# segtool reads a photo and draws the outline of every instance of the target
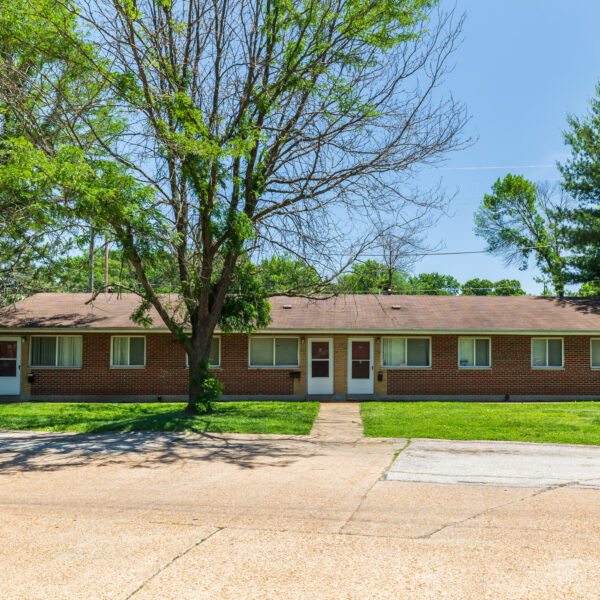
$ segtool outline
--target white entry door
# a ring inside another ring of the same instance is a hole
[[[373,338],[350,338],[348,341],[348,394],[372,394],[374,390],[373,346]]]
[[[0,337],[0,395],[16,395],[20,394],[20,338],[14,337]]]
[[[307,392],[309,394],[333,394],[333,342],[331,338],[308,338]]]

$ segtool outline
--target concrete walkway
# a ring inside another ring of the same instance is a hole
[[[395,460],[385,476],[386,481],[397,481],[453,484],[490,485],[513,487],[544,488],[567,485],[600,489],[600,446],[492,441],[466,441],[423,439],[413,439]]]
[[[363,437],[363,427],[360,412],[360,405],[357,403],[321,403],[320,410],[311,430],[310,437],[321,442],[346,443],[352,443],[356,442]]]

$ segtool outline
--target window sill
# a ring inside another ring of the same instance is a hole
[[[472,370],[492,370],[492,366],[480,366],[482,367],[474,366],[460,366],[458,367],[459,371]]]
[[[112,369],[117,370],[131,370],[129,369],[138,370],[142,370],[146,368],[146,366],[144,365],[134,365],[130,366],[122,365],[111,365],[110,367],[111,371]]]
[[[556,367],[549,366],[549,367],[536,366],[532,366],[531,369],[534,370],[564,370],[565,368],[564,366]]]
[[[386,370],[432,370],[432,366],[382,366],[381,369]]]
[[[249,365],[248,368],[250,370],[263,370],[267,369],[276,370],[283,370],[298,369],[301,367],[298,365],[291,365],[279,366],[281,365],[273,366],[269,366],[267,365],[263,366],[253,365]]]
[[[83,366],[31,366],[31,365],[27,367],[27,369],[32,370],[81,370]]]

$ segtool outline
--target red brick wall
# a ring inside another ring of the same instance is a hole
[[[393,395],[600,395],[600,370],[590,369],[590,338],[586,336],[564,336],[565,370],[537,370],[530,367],[531,336],[491,336],[492,370],[466,370],[458,368],[458,335],[440,335],[432,337],[432,369],[385,369],[385,383],[388,394]],[[188,371],[183,350],[168,334],[146,333],[146,367],[142,369],[110,369],[110,334],[84,333],[83,339],[82,369],[27,369],[35,374],[35,380],[31,387],[31,395],[186,395],[188,387]],[[224,383],[226,395],[290,395],[294,393],[293,381],[289,374],[292,369],[248,369],[248,341],[245,335],[235,334],[230,336],[221,336],[221,368],[214,369],[215,376]]]
[[[492,369],[482,370],[458,369],[458,335],[440,335],[432,337],[432,369],[412,370],[390,369],[386,371],[387,383],[387,393],[393,395],[600,395],[600,370],[590,369],[590,336],[564,336],[564,370],[531,369],[531,336],[505,335],[491,336]]]
[[[188,393],[188,373],[184,351],[169,334],[155,333],[146,333],[146,368],[110,368],[110,333],[84,333],[83,338],[82,365],[81,369],[28,369],[35,377],[31,390],[32,395],[183,395]],[[288,395],[293,393],[293,381],[290,377],[288,369],[248,369],[248,339],[246,335],[235,334],[230,336],[221,336],[221,367],[213,370],[216,376],[225,385],[224,393],[228,395],[254,394],[277,395]]]

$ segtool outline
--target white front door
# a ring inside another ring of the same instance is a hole
[[[348,394],[372,394],[374,390],[373,345],[373,338],[350,338],[348,341]]]
[[[20,394],[20,375],[21,371],[20,366],[20,338],[14,337],[0,337],[0,395],[16,395]]]
[[[331,338],[308,338],[307,367],[307,394],[333,394],[333,342]]]

